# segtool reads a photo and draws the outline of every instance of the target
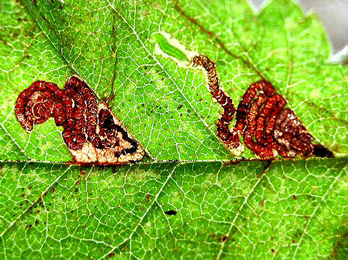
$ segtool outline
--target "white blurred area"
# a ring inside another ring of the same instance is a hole
[[[313,11],[318,15],[320,19],[327,31],[331,42],[334,53],[342,51],[344,49],[348,50],[348,47],[344,48],[348,43],[348,0],[297,0],[298,3],[303,7],[304,11]],[[263,4],[267,3],[268,0],[249,0],[257,9],[261,9]]]

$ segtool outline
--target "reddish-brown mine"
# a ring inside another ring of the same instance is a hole
[[[28,88],[21,92],[17,100],[15,111],[16,116],[21,125],[27,132],[31,132],[35,124],[41,124],[53,117],[57,126],[63,126],[62,136],[67,146],[78,162],[112,162],[114,163],[141,160],[144,155],[144,151],[139,146],[138,142],[131,138],[126,129],[104,104],[99,104],[96,96],[84,81],[75,76],[71,76],[67,81],[63,89],[58,88],[56,84],[43,81],[36,81]]]
[[[264,80],[254,83],[248,88],[238,106],[237,111],[234,107],[232,100],[220,87],[215,63],[204,55],[199,55],[192,58],[191,64],[196,67],[201,67],[207,72],[207,78],[208,88],[214,99],[221,105],[224,110],[223,115],[218,119],[217,126],[218,135],[222,142],[232,150],[240,147],[240,137],[243,136],[245,145],[261,158],[266,159],[272,159],[278,154],[286,158],[293,158],[299,155],[305,158],[314,155],[322,157],[332,157],[333,155],[331,151],[319,144],[313,144],[314,139],[291,109],[285,107],[287,103],[285,99],[279,94],[275,90],[271,83]],[[234,117],[236,112],[236,123],[232,130],[228,129]]]

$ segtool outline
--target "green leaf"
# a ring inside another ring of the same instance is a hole
[[[314,15],[304,15],[301,9],[290,0],[271,0],[258,15],[246,1],[91,1],[3,0],[0,4],[0,168],[0,259],[33,258],[65,258],[168,259],[276,258],[315,259],[322,258],[343,259],[348,253],[347,236],[348,232],[347,121],[347,66],[328,63],[331,51],[324,29]],[[61,136],[62,128],[55,126],[53,119],[35,127],[31,135],[25,132],[15,118],[14,107],[18,94],[37,80],[51,81],[61,87],[74,72],[81,75],[102,101],[115,94],[110,104],[114,112],[146,149],[150,159],[137,164],[120,167],[80,167],[67,164],[72,158]],[[250,84],[262,78],[272,82],[317,141],[335,152],[335,158],[326,159],[259,161],[249,149],[242,155],[247,159],[237,164],[229,163],[234,158],[218,140],[215,123],[221,114],[221,107],[214,102],[206,87],[203,73],[181,65],[186,52],[169,42],[169,38],[184,47],[186,51],[205,54],[215,61],[222,85],[236,105]],[[156,43],[166,55],[156,52]]]
[[[119,258],[186,258],[264,258],[277,257],[306,259],[318,256],[327,257],[335,255],[338,259],[347,253],[345,238],[347,234],[347,164],[345,159],[335,160],[331,159],[296,162],[274,162],[265,173],[265,163],[249,162],[225,166],[221,163],[193,163],[137,165],[113,169],[80,168],[68,166],[27,164],[4,164],[1,170],[1,216],[0,229],[2,249],[0,253],[2,258],[50,258],[59,256],[63,258],[98,258],[115,255]],[[169,210],[177,211],[177,215],[166,215]]]

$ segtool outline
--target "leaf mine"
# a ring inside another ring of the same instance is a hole
[[[43,81],[36,81],[28,88],[21,92],[16,102],[15,113],[19,122],[27,132],[31,132],[35,124],[41,124],[53,117],[56,125],[64,128],[62,136],[70,152],[73,156],[76,162],[81,163],[116,164],[123,164],[142,160],[145,154],[144,150],[115,115],[111,112],[106,103],[98,103],[96,96],[86,83],[78,77],[74,75],[68,79],[63,89],[58,88],[56,84]]]
[[[206,73],[208,88],[214,99],[221,105],[224,110],[223,114],[219,119],[217,123],[217,130],[220,140],[235,154],[243,150],[239,137],[243,136],[245,145],[259,157],[263,159],[271,159],[279,155],[285,158],[293,158],[299,155],[305,158],[315,155],[321,157],[333,157],[333,153],[321,145],[313,143],[314,139],[293,111],[285,107],[287,103],[285,99],[279,94],[276,91],[270,82],[263,80],[250,85],[239,104],[237,111],[234,107],[232,100],[220,87],[215,63],[204,55],[199,55],[192,58],[191,63],[193,67],[202,67]],[[229,127],[236,114],[236,123],[231,132]]]

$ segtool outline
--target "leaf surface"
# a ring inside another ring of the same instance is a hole
[[[340,259],[348,254],[347,189],[347,66],[328,64],[331,51],[324,29],[314,15],[304,15],[301,9],[290,0],[270,1],[259,14],[255,13],[246,1],[91,1],[75,1],[5,0],[0,3],[0,158],[2,163],[0,171],[0,255],[2,259],[25,258],[73,258],[160,259],[287,258],[302,259],[333,258]],[[234,165],[228,162],[234,158],[217,137],[215,124],[221,113],[221,107],[213,101],[206,87],[203,73],[180,66],[171,59],[155,52],[156,34],[165,32],[189,50],[205,54],[215,61],[223,87],[237,105],[248,86],[264,77],[273,83],[317,141],[334,151],[336,158],[324,159],[261,161],[248,149],[243,155],[247,160]],[[148,151],[149,159],[138,164],[120,167],[82,167],[65,164],[72,158],[61,136],[62,127],[56,127],[53,120],[35,126],[31,135],[25,132],[15,118],[14,107],[18,94],[37,80],[54,81],[60,88],[74,72],[83,77],[101,101],[115,95],[110,104],[113,111]]]

